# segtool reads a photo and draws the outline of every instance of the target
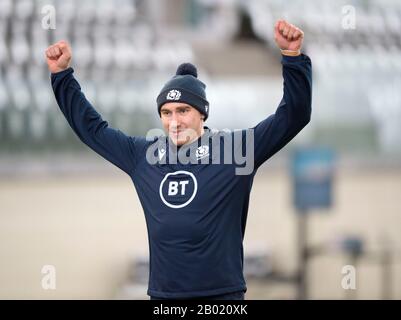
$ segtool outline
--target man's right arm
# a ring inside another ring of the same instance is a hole
[[[80,139],[83,142],[100,155],[130,175],[134,171],[136,162],[136,147],[138,138],[128,136],[119,130],[110,128],[108,124],[93,107],[81,91],[81,87],[73,75],[74,70],[69,65],[71,58],[71,50],[66,42],[61,42],[47,49],[46,53],[49,69],[51,72],[51,82],[56,99],[60,109],[71,127]]]

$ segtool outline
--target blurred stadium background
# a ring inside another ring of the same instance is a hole
[[[211,111],[207,126],[218,129],[251,127],[275,111],[282,94],[280,55],[273,38],[273,25],[278,18],[285,18],[305,31],[304,51],[312,58],[314,69],[313,105],[312,121],[293,142],[265,164],[256,177],[251,198],[245,242],[245,271],[248,282],[247,299],[294,299],[298,297],[296,275],[299,268],[297,230],[299,216],[292,203],[291,153],[294,149],[309,146],[323,146],[336,152],[336,163],[333,190],[333,204],[330,208],[313,210],[308,217],[307,239],[310,255],[307,266],[307,299],[401,299],[401,72],[401,2],[394,0],[325,1],[233,0],[53,0],[0,0],[0,299],[115,299],[147,299],[146,292],[148,246],[145,222],[138,198],[128,176],[92,152],[73,135],[55,102],[44,57],[44,51],[49,44],[64,39],[72,43],[74,71],[85,94],[110,125],[132,135],[145,135],[148,129],[160,127],[155,100],[162,84],[173,75],[178,64],[185,61],[197,63],[201,80],[206,82]],[[44,290],[41,286],[43,265],[52,265],[56,268],[57,290]],[[345,290],[342,286],[344,265],[354,265],[356,269],[356,290]],[[56,29],[44,29],[42,23],[46,16],[46,5],[55,6]],[[355,13],[355,27],[348,28],[345,22]]]

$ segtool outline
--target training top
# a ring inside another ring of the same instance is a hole
[[[161,136],[151,137],[129,136],[118,130],[111,128],[85,97],[78,82],[74,77],[72,67],[51,75],[51,82],[58,105],[69,124],[80,140],[101,156],[128,174],[133,182],[144,211],[148,234],[150,262],[148,295],[163,298],[180,298],[208,296],[247,290],[243,272],[243,240],[247,218],[249,199],[254,176],[259,167],[297,135],[310,122],[311,112],[312,80],[311,59],[302,53],[299,57],[282,56],[283,97],[275,112],[252,128],[234,131],[205,129],[205,133],[195,141],[177,148],[169,137]]]

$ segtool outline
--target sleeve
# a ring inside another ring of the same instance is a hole
[[[134,171],[136,162],[136,144],[137,138],[128,136],[119,130],[114,129],[109,127],[108,123],[102,119],[102,118],[92,106],[81,91],[81,87],[74,77],[72,67],[60,72],[51,74],[51,82],[55,97],[59,107],[69,124],[80,140],[101,156],[121,169],[129,175]]]
[[[308,56],[302,54],[299,56],[282,56],[283,74],[284,83],[283,86],[283,97],[275,113],[266,118],[253,128],[254,136],[254,152],[255,168],[257,168],[281,149],[290,141],[309,123],[311,116],[312,90],[312,70],[311,61]]]

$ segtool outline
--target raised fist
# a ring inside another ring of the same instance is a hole
[[[284,20],[278,20],[275,25],[274,32],[275,39],[276,43],[281,50],[286,50],[297,51],[301,50],[302,45],[304,37],[304,32],[296,26],[291,24]]]
[[[62,71],[66,69],[70,66],[70,62],[72,57],[71,49],[68,43],[64,41],[60,41],[55,44],[48,47],[46,51],[46,55],[48,67],[50,72],[54,73]]]

